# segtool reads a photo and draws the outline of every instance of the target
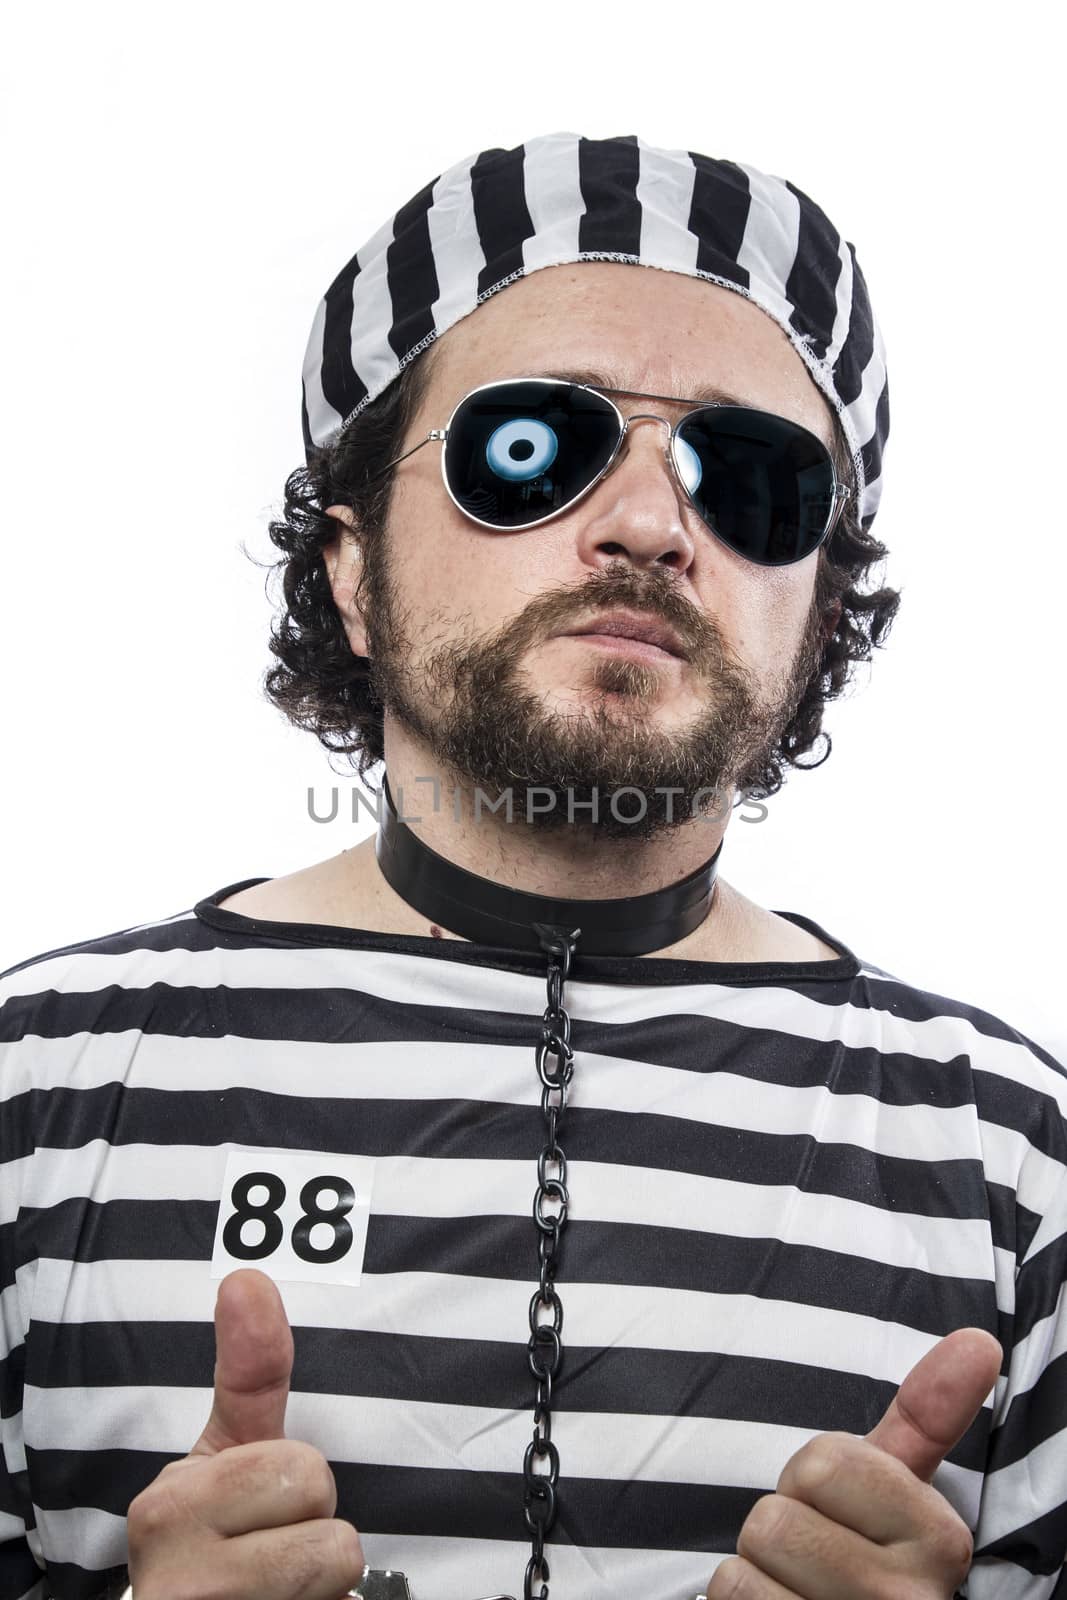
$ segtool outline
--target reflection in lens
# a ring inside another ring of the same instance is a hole
[[[558,449],[558,437],[551,427],[532,418],[521,418],[501,425],[491,434],[486,447],[486,458],[491,469],[503,478],[518,481],[530,480],[545,472],[555,459]]]
[[[694,494],[699,486],[702,475],[702,468],[700,458],[696,450],[685,440],[675,435],[674,442],[674,457],[680,477],[688,493]]]
[[[699,513],[719,538],[741,555],[763,565],[784,565],[804,558],[817,548],[827,529],[834,502],[835,474],[829,453],[819,437],[789,420],[750,408],[713,405],[685,420],[675,444],[685,444],[698,458],[701,474],[692,488],[682,468],[682,477]]]
[[[585,492],[611,460],[621,438],[618,416],[610,401],[591,390],[561,381],[528,379],[486,385],[464,399],[450,421],[444,455],[444,469],[449,488],[460,507],[479,522],[504,529],[531,525],[567,507]]]

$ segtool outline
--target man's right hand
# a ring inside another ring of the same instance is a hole
[[[358,1533],[349,1522],[334,1517],[337,1487],[325,1457],[312,1446],[283,1437],[293,1357],[293,1339],[281,1298],[273,1282],[255,1269],[231,1272],[220,1284],[215,1312],[216,1354],[213,1408],[203,1433],[185,1459],[171,1463],[131,1502],[128,1515],[129,1569],[135,1600],[224,1600],[336,1600],[361,1580],[365,1563]]]

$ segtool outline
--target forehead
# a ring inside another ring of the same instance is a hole
[[[723,394],[802,423],[829,443],[833,427],[831,408],[783,330],[762,309],[731,289],[673,272],[624,263],[591,262],[539,269],[497,293],[441,336],[434,347],[423,410],[450,410],[464,394],[481,383],[517,376],[599,373],[613,387],[689,399]]]

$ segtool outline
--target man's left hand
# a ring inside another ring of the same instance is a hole
[[[707,1589],[708,1600],[879,1600],[888,1595],[907,1595],[910,1600],[950,1600],[969,1570],[974,1547],[969,1528],[930,1481],[945,1455],[967,1431],[997,1379],[1002,1361],[1001,1345],[983,1329],[963,1328],[950,1334],[924,1356],[908,1374],[882,1419],[865,1438],[837,1431],[816,1436],[789,1458],[774,1492],[757,1501],[742,1527],[735,1555],[721,1562]]]

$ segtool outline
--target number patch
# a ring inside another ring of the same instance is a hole
[[[260,1150],[231,1151],[226,1164],[212,1262],[212,1277],[222,1277],[239,1266],[255,1265],[275,1279],[358,1285],[362,1273],[374,1164],[372,1158]]]

